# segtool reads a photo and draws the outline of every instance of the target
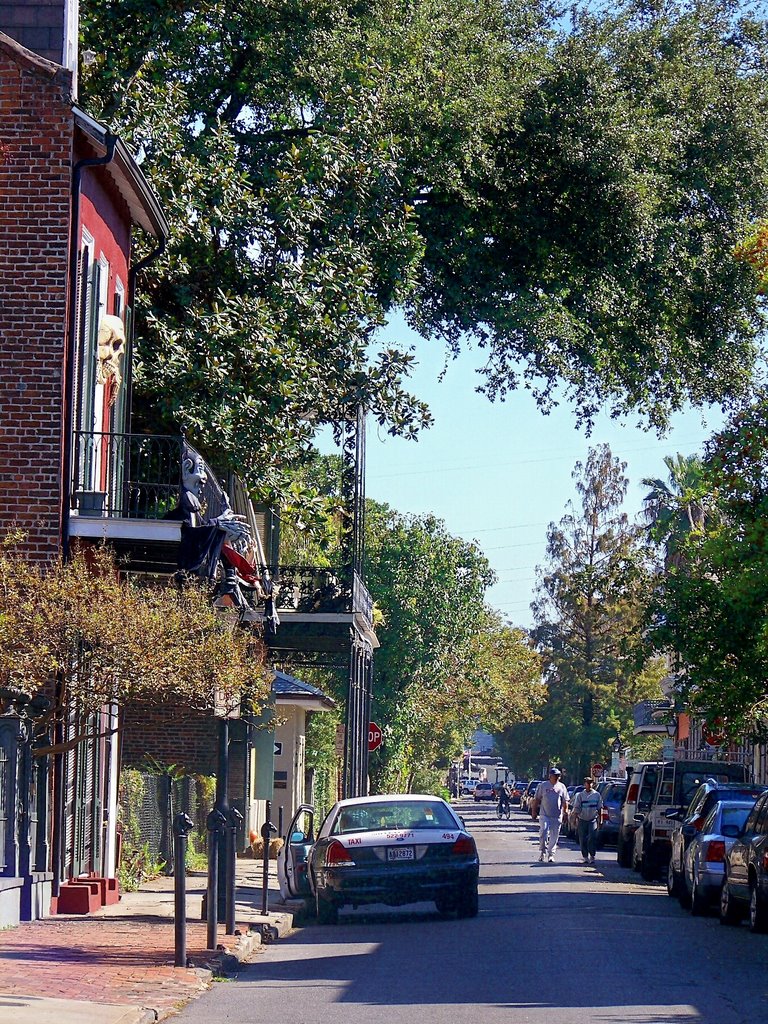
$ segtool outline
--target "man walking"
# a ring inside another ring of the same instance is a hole
[[[595,860],[600,811],[602,807],[602,797],[594,788],[594,781],[591,776],[585,776],[584,781],[584,789],[576,795],[572,811],[577,819],[578,835],[583,864],[594,864]]]
[[[533,819],[540,818],[540,861],[554,862],[562,822],[568,811],[568,791],[560,780],[561,771],[553,766],[548,772],[548,780],[539,784],[533,802]]]

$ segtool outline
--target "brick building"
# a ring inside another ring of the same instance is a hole
[[[163,246],[169,229],[154,195],[125,145],[76,106],[74,46],[76,27],[71,0],[48,3],[4,3],[0,13],[0,527],[23,529],[25,557],[44,562],[69,549],[71,522],[104,486],[108,469],[99,444],[87,450],[76,443],[81,433],[97,436],[124,429],[127,416],[125,389],[120,386],[135,273],[131,265],[133,235],[140,229]],[[93,736],[50,758],[30,756],[31,706],[9,691],[0,697],[0,925],[105,899],[117,866],[114,828],[118,766],[116,745],[108,737],[116,712],[108,707],[91,723]],[[71,881],[91,875],[103,880],[91,885]]]

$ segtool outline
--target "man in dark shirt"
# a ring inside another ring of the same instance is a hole
[[[584,780],[584,789],[576,795],[572,811],[577,820],[578,834],[583,863],[595,864],[595,860],[600,811],[602,807],[602,797],[594,788],[594,783],[591,776],[586,776]]]

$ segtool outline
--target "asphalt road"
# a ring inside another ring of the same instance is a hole
[[[343,911],[336,927],[307,926],[263,952],[235,980],[219,984],[176,1018],[184,1024],[217,1022],[305,1024],[321,1021],[336,1024],[413,1024],[684,1024],[758,1024],[768,1019],[768,936],[752,935],[746,926],[722,928],[716,916],[693,918],[659,885],[644,883],[631,871],[618,867],[613,849],[600,852],[596,867],[584,867],[573,842],[561,844],[555,864],[538,864],[537,826],[515,809],[510,822],[496,820],[493,807],[463,799],[458,809],[477,839],[481,858],[480,915],[466,922],[439,918],[432,905]]]

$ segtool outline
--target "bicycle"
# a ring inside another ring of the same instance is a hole
[[[497,814],[500,819],[506,818],[509,821],[511,817],[511,803],[507,801],[503,803],[500,801],[497,806]]]

